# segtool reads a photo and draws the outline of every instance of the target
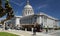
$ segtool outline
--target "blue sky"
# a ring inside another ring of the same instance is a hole
[[[53,17],[60,19],[60,0],[29,0],[30,2],[30,4],[33,8],[35,13],[43,12]],[[19,16],[22,15],[22,9],[23,11],[25,4],[26,6],[26,1],[28,0],[9,0],[9,2],[11,6],[12,7],[15,14],[15,15]],[[2,0],[3,4],[4,7],[5,0]],[[5,16],[4,15],[4,17],[5,17]],[[3,17],[2,16],[2,18],[3,18]]]

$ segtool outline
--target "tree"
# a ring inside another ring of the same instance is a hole
[[[5,21],[10,19],[14,17],[14,13],[12,7],[10,5],[8,0],[6,0],[5,4],[5,8],[2,7],[2,1],[0,0],[0,18],[7,14],[6,19],[1,22],[3,23]]]
[[[2,6],[2,4],[1,0],[0,1],[0,18],[4,16],[6,13],[5,14],[5,10]]]
[[[7,14],[7,18],[6,16],[7,20],[8,20],[14,17],[14,14],[11,6],[10,5],[8,0],[6,0],[5,6]]]

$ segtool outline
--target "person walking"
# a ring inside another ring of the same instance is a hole
[[[33,30],[33,35],[36,35],[36,33],[37,27],[36,29],[36,25],[35,23]]]
[[[36,35],[36,27],[34,27],[33,30],[33,35]]]
[[[47,34],[48,32],[48,27],[47,25],[46,32]]]

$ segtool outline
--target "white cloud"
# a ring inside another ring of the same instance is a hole
[[[21,7],[25,2],[20,3],[20,4],[12,0],[9,2],[11,2]]]
[[[47,6],[47,4],[42,5],[38,6],[37,10],[38,9],[43,8]]]

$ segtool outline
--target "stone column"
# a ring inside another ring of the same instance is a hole
[[[33,33],[33,28],[31,28],[32,30]]]
[[[5,23],[4,21],[3,30],[5,30],[5,25],[6,21]]]
[[[25,31],[27,31],[27,28],[25,28]]]

